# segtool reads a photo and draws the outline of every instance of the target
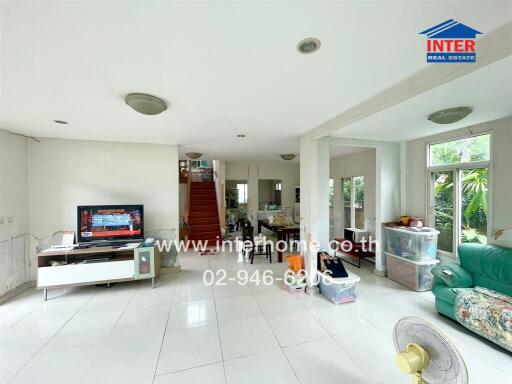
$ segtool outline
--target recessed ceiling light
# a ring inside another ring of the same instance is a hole
[[[457,122],[463,119],[467,116],[472,112],[472,107],[455,107],[434,112],[428,116],[428,120],[438,124],[449,124]]]
[[[126,104],[136,111],[142,114],[149,115],[156,115],[166,110],[167,108],[165,101],[155,96],[147,94],[139,93],[133,93],[126,95],[125,100]]]
[[[68,122],[63,120],[60,120],[56,119],[58,120],[54,120],[52,121],[58,124],[62,124],[64,125],[68,124]]]
[[[316,38],[305,38],[298,43],[297,48],[298,51],[303,54],[310,54],[315,52],[320,48],[321,44],[320,40]]]
[[[247,136],[244,134],[237,134],[237,137],[240,138],[244,138]]]

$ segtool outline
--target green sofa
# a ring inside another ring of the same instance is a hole
[[[435,304],[438,312],[459,322],[467,328],[510,350],[512,343],[512,249],[480,244],[461,244],[458,249],[460,264],[441,264],[432,269],[434,279],[432,292],[435,296]]]

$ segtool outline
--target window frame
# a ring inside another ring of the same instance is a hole
[[[342,213],[341,217],[343,221],[342,228],[356,228],[356,218],[355,211],[356,213],[355,200],[355,185],[354,178],[362,178],[363,182],[363,201],[365,201],[364,197],[366,197],[366,190],[365,175],[357,175],[353,176],[342,177],[340,181],[341,183],[341,197]],[[344,211],[345,207],[344,194],[344,179],[349,179],[351,184],[350,187],[350,221],[349,225],[346,225]],[[366,217],[364,214],[364,208],[365,204],[363,203],[363,214],[364,220]]]
[[[493,146],[493,130],[467,134],[442,140],[438,140],[426,143],[426,208],[425,215],[427,226],[435,228],[434,215],[434,201],[435,197],[433,193],[432,182],[432,172],[453,172],[454,191],[455,196],[453,200],[455,204],[454,213],[453,253],[445,251],[438,250],[438,256],[445,257],[449,257],[458,259],[458,247],[461,243],[461,207],[461,180],[460,175],[462,171],[480,168],[487,168],[488,172],[487,199],[488,208],[487,217],[487,237],[490,241],[492,237],[493,199],[493,159],[494,155]],[[489,160],[441,165],[430,165],[430,146],[447,142],[461,140],[484,135],[489,135]]]

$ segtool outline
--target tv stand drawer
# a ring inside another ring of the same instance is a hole
[[[87,264],[80,264],[66,265],[51,267],[38,267],[37,288],[48,288],[60,286],[75,285],[82,285],[134,278],[134,260],[122,260],[120,261],[112,261]]]

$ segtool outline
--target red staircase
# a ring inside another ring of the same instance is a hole
[[[190,232],[188,236],[188,240],[193,241],[208,241],[208,246],[215,246],[221,235],[215,186],[215,182],[190,182],[189,208],[188,211],[188,223],[190,228]]]

